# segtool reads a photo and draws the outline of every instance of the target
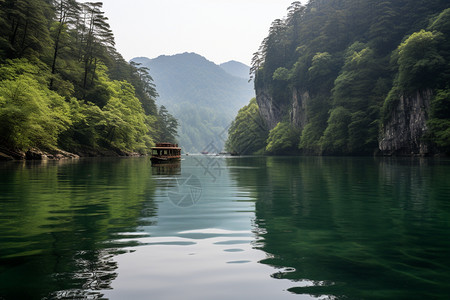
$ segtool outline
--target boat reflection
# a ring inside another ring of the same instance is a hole
[[[181,161],[169,161],[171,162],[153,163],[152,166],[152,174],[155,175],[180,175],[181,173]]]

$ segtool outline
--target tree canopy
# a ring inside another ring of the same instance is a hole
[[[282,110],[277,120],[271,120],[269,124],[279,124],[272,129],[266,144],[269,150],[279,143],[283,145],[298,144],[298,153],[331,154],[372,154],[377,150],[381,130],[398,104],[401,96],[413,95],[419,91],[430,90],[434,96],[430,108],[424,107],[429,118],[427,139],[442,151],[450,152],[448,137],[448,123],[450,116],[447,108],[450,73],[450,4],[444,0],[421,1],[375,0],[360,1],[350,0],[311,0],[305,6],[296,1],[290,6],[286,17],[273,22],[266,37],[252,59],[251,76],[255,78],[255,86],[258,103],[271,101],[270,106],[264,104],[263,108],[275,106]],[[308,95],[301,100],[305,116],[299,123],[295,105],[298,95]],[[280,134],[289,132],[288,128],[293,128],[296,134]],[[271,113],[266,111],[261,114],[270,119]]]
[[[258,106],[254,97],[248,105],[239,110],[238,115],[232,123],[228,131],[228,139],[225,146],[227,151],[233,153],[238,153],[243,155],[250,154],[263,154],[268,133],[266,125],[260,115]]]
[[[127,63],[115,49],[114,37],[102,8],[102,2],[89,2],[81,3],[74,0],[6,0],[0,2],[0,146],[17,150],[26,150],[31,148],[52,149],[58,148],[79,153],[87,152],[92,153],[108,149],[119,153],[128,152],[147,153],[155,141],[163,140],[175,141],[178,123],[167,110],[157,108],[156,103],[157,92],[147,68],[134,64]]]

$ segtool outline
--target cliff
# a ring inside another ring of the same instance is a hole
[[[256,100],[259,107],[260,114],[267,125],[268,129],[271,130],[280,122],[281,122],[286,114],[289,114],[291,124],[292,124],[297,128],[302,129],[308,124],[307,113],[307,101],[310,99],[309,92],[301,92],[297,89],[292,89],[292,95],[290,99],[290,104],[281,105],[273,99],[269,91],[265,88],[256,88]]]
[[[273,129],[282,118],[284,114],[284,112],[278,104],[273,100],[271,93],[267,89],[263,88],[261,89],[255,88],[256,94],[256,99],[259,109],[260,115],[265,122],[269,130]]]
[[[436,148],[425,138],[428,132],[427,123],[429,119],[430,104],[433,96],[433,92],[430,88],[426,90],[418,91],[411,95],[403,95],[399,96],[398,102],[391,110],[390,117],[381,128],[379,138],[379,149],[382,155],[390,156],[395,155],[403,156],[416,155],[424,156],[431,155],[436,152]],[[307,104],[310,97],[308,92],[301,92],[294,88],[292,92],[291,104],[283,107],[278,106],[269,93],[264,89],[257,89],[257,102],[260,110],[260,114],[270,130],[283,120],[284,116],[289,115],[291,124],[302,131],[308,123],[307,112],[308,107]]]
[[[428,129],[426,125],[430,108],[430,104],[433,93],[430,89],[422,91],[418,91],[414,94],[409,96],[401,95],[397,104],[390,113],[390,117],[384,125],[380,137],[379,148],[384,155],[427,155],[431,153],[433,149],[424,138]]]
[[[256,98],[260,115],[267,127],[266,153],[273,154],[277,153],[331,155],[371,155],[380,153],[384,155],[429,155],[450,153],[450,90],[448,84],[450,80],[450,9],[448,1],[427,2],[420,11],[412,9],[421,3],[417,0],[400,2],[391,0],[381,2],[371,1],[330,1],[312,0],[306,6],[296,3],[290,7],[286,18],[275,20],[253,59],[251,69],[255,84]]]

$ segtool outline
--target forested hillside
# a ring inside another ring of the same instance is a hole
[[[159,96],[158,101],[166,107],[179,121],[179,141],[184,150],[188,152],[199,152],[205,150],[211,152],[222,151],[227,134],[226,128],[229,126],[239,109],[255,95],[253,85],[248,82],[248,73],[249,67],[247,67],[247,78],[240,78],[232,74],[243,74],[238,68],[242,68],[244,64],[236,63],[225,64],[226,71],[220,66],[195,53],[185,53],[169,56],[160,56],[154,59],[150,59],[142,57],[131,60],[147,67],[158,89]]]
[[[0,0],[0,144],[3,158],[25,158],[25,152],[40,157],[38,149],[59,157],[66,154],[60,149],[83,155],[122,155],[134,153],[145,154],[156,140],[174,141],[176,133],[176,120],[165,110],[158,109],[155,103],[156,91],[147,69],[139,65],[127,63],[115,49],[114,37],[102,8],[102,3],[82,3],[72,0]]]
[[[311,0],[306,6],[296,1],[289,7],[287,17],[273,21],[268,35],[253,58],[252,71],[255,80],[256,98],[259,113],[267,129],[260,134],[265,141],[265,151],[270,154],[293,154],[297,153],[335,155],[366,155],[375,153],[408,155],[415,154],[426,155],[450,152],[450,2],[446,0],[421,1],[417,0]],[[232,128],[252,128],[245,125],[258,117],[243,119],[238,115],[235,122],[243,125],[234,124],[230,131],[229,149],[234,148],[238,151],[249,130],[236,131]]]

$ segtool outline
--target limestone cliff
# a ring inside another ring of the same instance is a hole
[[[390,117],[385,123],[380,133],[379,142],[379,148],[383,155],[421,155],[423,156],[433,154],[435,149],[423,138],[427,132],[427,122],[431,99],[433,95],[432,90],[424,90],[408,96],[406,95],[400,96],[398,102],[390,113]],[[257,101],[260,111],[261,116],[271,130],[286,116],[289,116],[290,121],[293,125],[301,130],[308,124],[307,111],[307,104],[310,97],[308,92],[302,92],[296,89],[292,89],[292,97],[289,104],[281,106],[275,101],[268,91],[264,89],[256,89]]]
[[[307,103],[310,98],[309,92],[303,92],[303,93],[296,89],[293,89],[292,96],[292,108],[290,114],[290,119],[292,124],[297,128],[302,129],[306,126],[308,122],[307,115]]]
[[[260,113],[261,116],[267,125],[269,130],[273,129],[282,118],[284,114],[281,108],[274,100],[272,96],[268,90],[264,88],[260,89],[256,88],[256,98]]]
[[[429,144],[423,139],[427,131],[427,123],[430,104],[433,94],[431,90],[419,91],[412,95],[408,96],[404,95],[400,97],[398,103],[391,112],[390,117],[384,125],[380,136],[379,147],[384,155],[426,155],[431,154],[432,150]]]
[[[273,129],[286,115],[289,115],[291,124],[302,130],[307,123],[307,117],[306,112],[307,102],[309,99],[309,92],[301,92],[296,89],[292,89],[292,96],[289,100],[289,104],[281,105],[277,103],[266,89],[256,89],[256,97],[261,116],[266,123],[269,130]]]

